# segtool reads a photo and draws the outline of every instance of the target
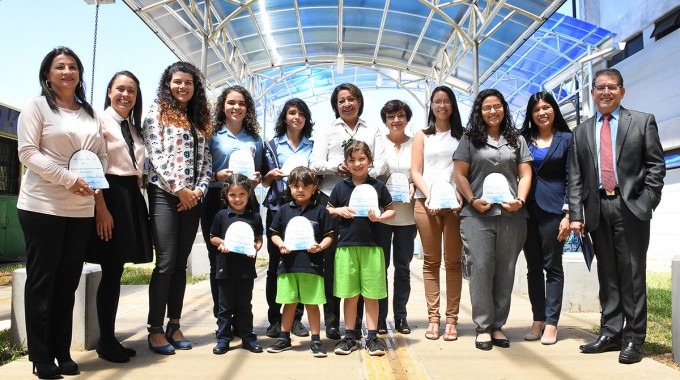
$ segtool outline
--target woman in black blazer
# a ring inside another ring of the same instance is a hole
[[[554,98],[547,92],[539,92],[532,95],[528,102],[522,133],[534,158],[533,165],[532,186],[527,202],[527,207],[530,217],[527,221],[527,235],[524,248],[528,271],[527,276],[529,296],[532,305],[533,323],[529,332],[525,336],[525,340],[531,341],[540,339],[542,344],[554,344],[557,340],[557,325],[561,311],[564,280],[562,258],[564,241],[569,235],[569,213],[567,203],[567,187],[568,161],[571,145],[571,133]]]

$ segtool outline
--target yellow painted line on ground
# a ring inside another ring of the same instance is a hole
[[[361,357],[368,380],[389,380],[393,379],[402,380],[427,380],[428,377],[422,365],[408,352],[408,345],[402,335],[394,330],[392,324],[388,322],[388,334],[382,337],[385,342],[387,347],[387,351],[385,356],[379,357],[370,356],[365,349],[361,350]],[[365,338],[364,341],[362,347],[365,347]]]

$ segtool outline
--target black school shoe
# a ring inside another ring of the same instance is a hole
[[[228,352],[230,347],[228,342],[218,342],[216,346],[213,349],[213,354],[217,355],[221,355],[226,353]]]
[[[249,342],[243,342],[242,344],[242,348],[248,350],[253,353],[260,353],[264,352],[262,346],[255,341],[251,341]]]

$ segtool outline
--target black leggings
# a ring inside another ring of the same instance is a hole
[[[120,282],[124,268],[124,264],[122,261],[119,263],[111,263],[101,264],[102,274],[97,293],[97,306],[98,320],[100,332],[100,340],[110,342],[116,340],[115,335],[115,323],[118,307],[121,287]]]
[[[151,326],[162,326],[167,306],[167,317],[171,319],[181,318],[186,282],[186,274],[187,262],[197,233],[200,215],[200,205],[186,211],[178,212],[177,207],[179,198],[162,190],[157,186],[149,184],[148,189],[149,207],[152,233],[156,251],[156,263],[149,286],[149,311],[147,323]]]

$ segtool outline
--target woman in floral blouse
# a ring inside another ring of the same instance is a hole
[[[148,187],[149,211],[156,256],[156,263],[149,286],[148,345],[153,352],[166,355],[174,354],[175,349],[192,349],[191,342],[185,339],[180,329],[179,321],[181,316],[186,280],[186,264],[195,238],[200,216],[200,202],[206,191],[211,174],[211,157],[208,147],[208,140],[211,134],[210,116],[201,73],[195,66],[184,62],[175,62],[163,72],[157,94],[156,104],[152,107],[143,124],[144,141],[150,162]],[[165,333],[162,327],[166,308],[169,319]]]

